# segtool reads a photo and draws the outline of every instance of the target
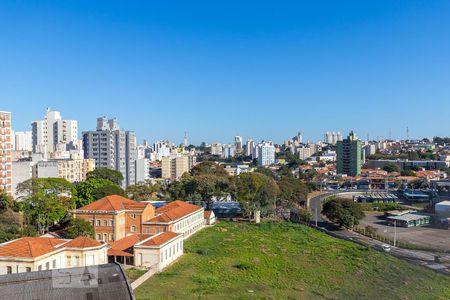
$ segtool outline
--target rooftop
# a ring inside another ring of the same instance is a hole
[[[118,195],[111,195],[100,199],[94,202],[82,207],[77,209],[75,212],[88,211],[106,211],[113,212],[127,210],[145,210],[146,206],[151,204],[134,201]]]
[[[156,216],[149,220],[149,222],[158,222],[165,223],[177,220],[199,210],[203,209],[202,207],[178,200],[169,203],[159,208],[155,211]]]

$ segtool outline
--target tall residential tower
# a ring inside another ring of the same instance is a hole
[[[337,141],[337,174],[344,174],[350,176],[357,176],[361,174],[361,154],[362,142],[357,137],[355,133],[351,131],[347,138],[341,141]]]

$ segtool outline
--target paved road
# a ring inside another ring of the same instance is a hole
[[[377,250],[383,251],[381,247],[384,243],[354,232],[337,228],[337,226],[329,222],[320,214],[323,200],[328,197],[342,192],[332,192],[313,197],[309,201],[309,208],[314,217],[317,210],[318,229],[338,238],[344,239],[365,246],[372,247]],[[388,253],[394,256],[426,267],[450,276],[450,255],[443,255],[438,253],[423,251],[405,249],[392,247],[392,250]],[[435,256],[438,255],[446,262],[436,263],[435,260]]]

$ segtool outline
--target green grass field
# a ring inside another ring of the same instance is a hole
[[[450,278],[397,259],[383,253],[331,237],[308,227],[289,223],[265,223],[260,225],[225,222],[220,222],[216,226],[204,229],[185,243],[186,253],[179,261],[162,273],[156,275],[140,286],[135,292],[136,299],[450,299]]]
[[[146,273],[146,270],[142,270],[134,268],[128,268],[130,269],[126,269],[125,272],[127,276],[128,280],[130,283],[135,281],[135,280],[141,276]]]

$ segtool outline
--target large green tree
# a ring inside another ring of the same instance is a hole
[[[361,207],[357,203],[350,199],[338,198],[333,198],[323,204],[322,212],[329,220],[334,222],[342,227],[351,228],[354,226],[359,224],[359,220],[364,217],[364,213]]]
[[[18,183],[17,189],[18,193],[22,195],[21,200],[23,203],[23,208],[28,222],[37,225],[41,233],[45,232],[48,228],[50,226],[62,220],[66,215],[68,211],[75,208],[76,191],[71,183],[64,179],[60,178],[33,178],[19,184]]]
[[[192,169],[190,173],[194,176],[201,175],[205,175],[209,174],[212,175],[228,177],[229,176],[223,166],[211,161],[206,161],[197,165]]]
[[[94,229],[91,223],[82,219],[72,218],[69,222],[68,226],[65,229],[65,237],[71,239],[73,239],[79,236],[87,236],[93,238],[94,236]]]
[[[124,178],[123,177],[122,173],[116,170],[104,168],[99,168],[87,173],[87,179],[105,179],[110,181],[117,185],[121,186]]]
[[[159,184],[153,184],[150,182],[141,182],[134,185],[132,185],[128,187],[126,191],[129,197],[134,200],[139,201],[145,201],[152,200],[154,197],[155,193],[160,193],[162,190],[162,186]]]
[[[263,174],[256,172],[244,173],[234,177],[235,193],[236,199],[240,204],[244,214],[250,217],[257,210],[261,210],[261,215],[266,216],[275,210],[275,202],[279,192],[279,188],[275,180]]]
[[[125,194],[124,190],[119,186],[115,184],[111,181],[107,179],[101,178],[90,178],[86,180],[75,185],[75,188],[77,192],[76,207],[78,208],[84,206],[93,202],[105,196],[116,194],[124,196]]]

